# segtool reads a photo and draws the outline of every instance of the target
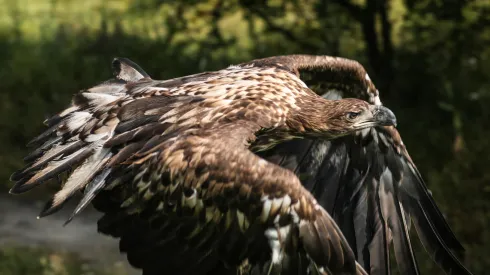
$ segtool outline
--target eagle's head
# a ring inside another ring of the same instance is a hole
[[[344,99],[340,100],[331,101],[332,104],[326,112],[327,114],[325,124],[325,130],[332,133],[336,136],[344,135],[354,131],[361,130],[365,128],[379,126],[396,126],[396,118],[393,112],[389,109],[383,106],[370,104],[365,101],[357,99]]]
[[[291,129],[297,129],[300,135],[304,135],[328,138],[340,137],[365,128],[380,126],[396,126],[396,117],[390,109],[380,105],[374,105],[362,100],[353,98],[336,100],[317,99],[303,103],[300,111],[293,116],[289,123]]]

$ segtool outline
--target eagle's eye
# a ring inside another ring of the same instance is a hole
[[[347,118],[350,120],[352,120],[358,117],[361,113],[362,112],[348,112],[347,114]]]

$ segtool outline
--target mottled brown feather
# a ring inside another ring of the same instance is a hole
[[[18,181],[11,192],[20,192],[58,175],[58,171],[74,168],[81,175],[76,179],[71,179],[45,208],[43,214],[53,213],[78,190],[89,188],[87,194],[101,193],[95,197],[95,203],[107,216],[98,224],[101,231],[122,238],[122,250],[128,250],[128,259],[148,272],[158,270],[155,253],[169,255],[169,270],[198,270],[205,260],[229,263],[228,268],[235,269],[245,260],[254,265],[265,266],[272,261],[271,268],[278,272],[299,259],[309,259],[310,263],[304,263],[298,267],[305,271],[310,264],[322,272],[359,273],[351,250],[330,216],[322,209],[293,173],[261,159],[249,150],[262,150],[289,139],[307,137],[334,138],[348,134],[364,126],[355,126],[347,115],[351,113],[370,114],[366,119],[373,119],[372,106],[359,99],[326,100],[315,94],[298,77],[298,68],[309,68],[310,56],[292,56],[259,60],[217,71],[165,81],[152,80],[141,68],[125,58],[114,61],[116,80],[103,83],[76,95],[70,107],[48,122],[51,128],[31,143],[42,148],[32,156],[39,158],[69,140],[82,143],[83,147],[38,166],[28,166],[25,174],[17,173],[13,178]],[[372,85],[356,62],[322,57],[311,64],[331,70],[332,79],[359,90]],[[172,233],[153,247],[133,239],[133,235],[152,229],[160,237],[168,228]],[[170,255],[177,243],[181,248],[176,255],[193,258],[195,265],[187,267],[178,257]],[[163,216],[165,221],[149,229],[133,225],[147,221],[160,220]],[[71,161],[82,152],[84,157],[79,162]],[[146,250],[140,255],[154,255],[147,258],[138,255],[139,249]],[[96,179],[101,184],[88,184]],[[96,163],[96,169],[87,169]],[[297,247],[292,250],[283,247]]]

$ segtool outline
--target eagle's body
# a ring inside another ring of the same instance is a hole
[[[290,154],[283,155],[279,161],[264,153],[270,162],[255,153],[296,138],[331,140],[357,132],[359,136],[370,127],[377,126],[390,136],[388,147],[396,141],[395,119],[391,111],[381,106],[377,91],[362,67],[356,62],[339,58],[303,56],[286,56],[259,60],[221,70],[164,81],[153,80],[135,64],[125,59],[115,60],[116,80],[106,82],[75,95],[72,106],[46,122],[50,129],[30,143],[39,147],[25,159],[31,163],[11,177],[17,183],[12,189],[13,193],[24,192],[45,181],[74,168],[63,187],[46,206],[40,216],[52,214],[79,190],[84,190],[84,195],[74,215],[91,202],[106,215],[98,223],[99,231],[121,238],[120,250],[127,253],[130,263],[142,269],[145,274],[234,274],[238,271],[255,274],[366,274],[356,262],[356,256],[334,221],[315,198],[292,171],[275,164],[289,158]],[[325,71],[332,86],[370,101],[373,105],[358,99],[328,100],[317,95],[299,78],[299,69],[309,69],[319,66]],[[407,227],[404,219],[394,227],[398,232]],[[410,162],[408,155],[398,149],[397,153]],[[240,270],[247,265],[250,270]],[[401,142],[396,148],[404,148]]]

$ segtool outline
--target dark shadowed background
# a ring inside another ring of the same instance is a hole
[[[61,225],[69,213],[63,212],[44,220],[35,220],[37,213],[55,183],[24,196],[7,196],[9,174],[22,166],[22,158],[27,152],[26,143],[42,130],[44,118],[57,112],[68,104],[73,93],[112,77],[110,63],[115,56],[128,57],[139,64],[155,79],[164,79],[214,69],[260,57],[296,53],[337,55],[360,60],[380,90],[383,102],[397,114],[401,134],[408,149],[453,229],[467,249],[465,263],[474,274],[490,274],[490,264],[490,91],[490,1],[428,0],[301,0],[296,1],[272,0],[267,2],[251,0],[168,1],[158,0],[114,0],[108,1],[86,0],[0,0],[0,274],[133,274],[117,251],[117,241],[97,234],[95,223],[98,214],[89,209],[64,229]],[[424,274],[442,274],[423,252],[418,244],[418,258]]]

